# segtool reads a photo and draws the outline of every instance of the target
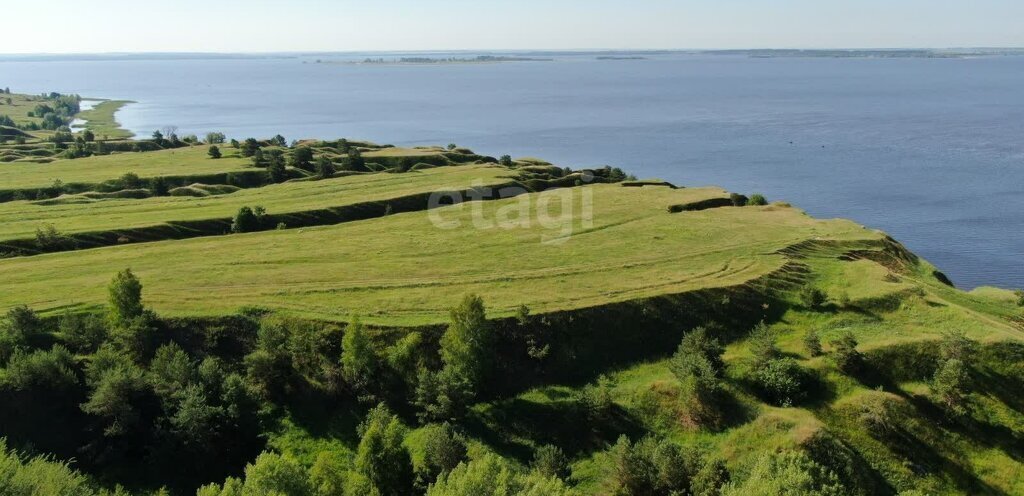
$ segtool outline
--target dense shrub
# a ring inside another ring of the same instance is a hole
[[[800,301],[806,308],[816,310],[822,308],[828,300],[828,297],[826,293],[820,289],[808,286],[802,289],[800,293]]]
[[[805,334],[803,340],[804,347],[809,356],[816,357],[823,354],[822,344],[819,336],[816,330],[810,329]]]
[[[794,360],[789,358],[783,358],[769,361],[753,371],[752,377],[765,399],[779,406],[792,406],[801,402],[807,397],[810,380],[809,373]]]
[[[418,476],[418,486],[425,488],[427,484],[433,483],[440,474],[449,472],[467,459],[467,447],[464,439],[449,423],[431,425],[424,428],[423,451],[423,470]]]
[[[777,333],[762,321],[758,325],[753,328],[748,339],[748,346],[754,361],[754,366],[758,367],[776,359],[782,355],[777,346]]]
[[[757,460],[750,473],[744,480],[726,485],[721,492],[722,496],[783,495],[792,496],[841,496],[848,494],[835,474],[810,458],[804,452],[788,450],[779,453],[765,452]]]
[[[763,195],[759,194],[754,194],[750,196],[748,204],[754,206],[762,206],[767,205],[767,200]]]
[[[736,193],[730,193],[730,199],[733,205],[737,207],[742,207],[747,205],[749,201],[748,197],[744,195]]]
[[[864,359],[860,352],[857,350],[858,342],[852,332],[847,331],[841,335],[838,339],[830,341],[833,348],[832,355],[832,359],[838,368],[845,373],[850,374],[855,374],[862,370]]]
[[[521,473],[495,454],[487,454],[478,459],[460,464],[453,470],[441,476],[426,492],[426,496],[503,496],[507,495],[554,496],[570,496],[578,494],[555,477],[547,478],[535,473]]]
[[[223,156],[218,146],[214,145],[211,145],[208,150],[208,156],[212,159],[219,159]]]

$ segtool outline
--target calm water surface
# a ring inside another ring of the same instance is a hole
[[[120,122],[142,136],[167,125],[178,125],[180,134],[222,131],[230,136],[349,137],[403,145],[456,143],[490,155],[537,156],[565,166],[618,165],[643,177],[659,177],[686,185],[718,185],[740,192],[758,192],[794,203],[818,217],[846,217],[888,232],[945,271],[961,288],[982,285],[1024,286],[1024,58],[898,59],[757,58],[703,55],[661,55],[646,60],[600,61],[590,56],[559,57],[553,62],[409,66],[385,65],[316,64],[312,58],[213,60],[0,62],[0,84],[21,92],[57,91],[138,101],[118,114]]]

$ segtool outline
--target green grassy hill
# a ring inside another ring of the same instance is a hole
[[[444,323],[448,309],[466,292],[488,295],[494,316],[509,316],[522,304],[540,313],[574,309],[708,288],[740,285],[783,268],[789,259],[782,250],[815,239],[871,245],[882,235],[846,221],[817,221],[795,209],[777,206],[712,209],[698,212],[669,213],[668,206],[726,196],[718,189],[623,188],[617,185],[595,185],[478,204],[468,204],[342,225],[138,245],[2,260],[0,267],[8,276],[0,308],[26,303],[42,311],[103,304],[103,279],[126,266],[147,280],[152,308],[165,315],[220,315],[245,306],[261,306],[308,318],[342,321],[357,313],[371,323],[387,325],[419,325]],[[476,229],[473,222],[474,209],[485,222],[528,201],[530,227]],[[553,199],[549,226],[541,225],[537,209],[545,195]],[[592,197],[593,225],[584,225],[580,215],[585,196]],[[460,224],[452,230],[436,226],[430,218]],[[577,212],[559,221],[557,208],[572,208]],[[176,270],[166,271],[168,261],[173,261]]]
[[[31,242],[40,226],[52,225],[61,236],[81,236],[80,244],[57,252],[9,251],[0,264],[0,434],[0,488],[69,487],[68,494],[99,495],[122,483],[131,494],[154,494],[161,486],[176,494],[219,495],[483,494],[716,495],[1023,494],[1024,474],[1024,297],[997,287],[961,292],[932,266],[883,233],[843,220],[817,220],[784,203],[738,206],[745,199],[718,188],[629,181],[616,169],[568,171],[539,160],[486,159],[463,149],[378,147],[363,143],[370,170],[318,179],[295,169],[296,181],[237,189],[222,183],[194,186],[200,196],[122,197],[84,194],[0,203],[0,243]],[[96,185],[132,172],[143,178],[259,171],[227,145],[224,159],[208,159],[205,145],[38,163],[0,163],[0,183],[4,189],[48,188],[54,180]],[[517,196],[425,208],[425,195],[515,183]],[[262,206],[283,228],[227,235],[230,218],[242,207]],[[349,160],[334,143],[307,142],[319,159]]]
[[[274,214],[293,214],[369,202],[379,202],[446,189],[462,191],[475,186],[494,186],[511,182],[512,171],[497,166],[467,165],[459,167],[444,167],[398,174],[372,174],[333,178],[327,180],[291,182],[199,198],[188,196],[163,196],[139,199],[123,198],[93,199],[77,195],[37,202],[23,201],[0,203],[0,247],[4,241],[34,238],[37,229],[50,224],[64,234],[128,230],[177,223],[187,223],[196,221],[229,219],[243,206],[262,206]]]

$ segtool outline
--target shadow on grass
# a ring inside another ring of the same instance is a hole
[[[572,400],[543,403],[514,398],[495,403],[484,410],[475,412],[466,420],[465,427],[470,435],[477,437],[494,447],[503,455],[515,458],[522,462],[529,462],[536,447],[548,444],[558,446],[573,459],[604,449],[623,434],[633,438],[641,437],[645,432],[637,420],[626,411],[616,406],[600,417],[590,416]]]

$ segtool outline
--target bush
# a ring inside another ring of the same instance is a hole
[[[747,205],[749,201],[748,197],[744,195],[736,193],[730,193],[730,199],[733,205],[737,207],[742,207]]]
[[[425,471],[422,475],[426,480],[422,482],[433,483],[439,475],[450,471],[467,459],[467,448],[464,439],[447,423],[429,426],[424,429],[424,438],[423,442],[424,452],[423,462]]]
[[[969,377],[967,368],[961,360],[953,359],[944,362],[936,372],[931,383],[931,389],[939,404],[943,406],[948,412],[956,416],[966,413],[965,401],[968,390]]]
[[[864,360],[862,354],[856,349],[858,342],[852,332],[847,331],[837,339],[830,342],[833,348],[832,359],[838,368],[845,373],[852,374],[859,372],[861,370]]]
[[[476,460],[459,464],[454,470],[441,476],[435,484],[431,485],[427,491],[425,496],[493,496],[520,495],[569,496],[575,494],[565,483],[555,478],[545,478],[539,474],[533,473],[524,474],[519,472],[507,462],[496,455],[489,453]]]
[[[794,359],[784,358],[770,361],[754,370],[753,378],[764,397],[769,401],[777,405],[786,407],[795,405],[806,399],[810,376]]]
[[[329,158],[324,155],[322,155],[317,158],[316,165],[316,173],[319,178],[324,179],[332,177],[335,173],[335,168],[333,162]]]
[[[751,195],[749,200],[748,205],[755,206],[762,206],[767,205],[768,202],[764,196],[760,194]]]
[[[685,452],[669,440],[659,441],[649,437],[632,444],[625,436],[621,436],[610,451],[612,462],[612,484],[615,489],[613,494],[628,495],[671,494],[684,494],[688,492],[691,478],[699,471],[702,461],[700,454],[695,451]]]
[[[753,357],[755,368],[764,364],[770,361],[778,358],[781,354],[776,344],[777,340],[776,332],[769,327],[766,323],[762,321],[752,330],[748,341],[748,346]]]
[[[805,335],[803,341],[805,349],[810,357],[816,357],[823,354],[822,344],[819,336],[816,330],[810,329]]]
[[[510,167],[514,164],[513,160],[511,156],[506,154],[507,155],[502,155],[499,159],[499,164],[503,166]]]
[[[258,231],[262,228],[265,212],[262,207],[257,206],[254,209],[243,205],[236,214],[232,222],[231,229],[231,233],[242,233]]]
[[[570,476],[571,468],[568,459],[562,450],[556,446],[550,445],[544,445],[536,450],[531,465],[532,470],[547,478],[554,477],[565,481]]]
[[[73,239],[65,235],[58,230],[51,224],[46,224],[36,229],[35,239],[35,243],[40,250],[47,251],[54,251],[74,247],[75,243]]]
[[[1024,290],[1018,290],[1014,293],[1017,298],[1017,305],[1023,307],[1024,307]]]
[[[722,488],[721,496],[780,495],[790,495],[841,496],[847,494],[836,474],[811,459],[806,453],[788,450],[779,453],[768,451],[759,456],[748,477],[740,483],[731,483]]]
[[[820,289],[808,286],[803,288],[800,293],[800,301],[806,308],[816,310],[822,308],[828,300],[828,297],[826,293]]]
[[[211,145],[208,150],[208,154],[211,159],[219,159],[223,156],[218,146],[214,145]]]

